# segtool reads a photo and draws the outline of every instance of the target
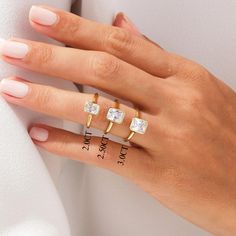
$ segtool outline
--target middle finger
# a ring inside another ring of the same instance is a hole
[[[100,89],[113,95],[129,101],[146,110],[152,110],[153,106],[150,103],[150,99],[143,99],[148,94],[150,98],[157,96],[156,90],[160,94],[164,91],[163,84],[165,83],[164,80],[155,79],[156,77],[107,53],[101,52],[80,50],[78,49],[62,47],[39,42],[21,39],[11,39],[2,43],[1,50],[2,57],[6,62],[34,71],[72,81],[78,83],[95,87]]]

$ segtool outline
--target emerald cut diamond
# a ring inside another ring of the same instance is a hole
[[[130,126],[130,130],[136,133],[143,134],[145,133],[148,126],[148,122],[145,120],[138,118],[133,118],[131,123]]]
[[[107,119],[112,122],[119,124],[121,124],[123,122],[125,115],[125,114],[122,110],[115,108],[109,108],[107,115]]]
[[[93,102],[87,101],[89,102],[86,102],[84,107],[84,111],[93,115],[98,115],[100,108],[101,107],[97,104]]]

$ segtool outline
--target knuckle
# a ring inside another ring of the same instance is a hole
[[[186,122],[185,123],[184,127],[183,124],[180,130],[180,127],[174,127],[170,134],[170,139],[174,142],[175,142],[177,146],[181,145],[181,143],[188,143],[188,141],[193,139],[194,134],[196,134],[196,129],[193,125]]]
[[[185,103],[186,103],[191,107],[189,108],[194,108],[195,105],[200,105],[202,103],[204,98],[202,93],[200,93],[202,92],[196,89],[190,89],[187,94],[185,98]]]
[[[182,117],[185,118],[186,125],[189,124],[187,125],[191,124],[191,121],[195,120],[195,118],[199,116],[199,111],[201,111],[201,105],[198,100],[197,102],[195,99],[195,101],[191,100],[193,101],[186,101],[180,104],[178,109]],[[183,131],[184,133],[184,128]]]
[[[118,60],[114,57],[108,54],[104,53],[100,53],[91,57],[90,66],[90,67],[95,78],[106,79],[109,77],[114,77],[114,76],[119,70],[119,64]]]
[[[70,37],[70,41],[76,41],[78,39],[78,35],[80,32],[79,33],[81,22],[80,17],[76,16],[77,17],[71,16],[64,16],[66,17],[62,17],[59,26],[58,24],[60,34],[64,37],[67,35],[71,36]]]
[[[205,68],[200,65],[196,64],[194,64],[193,66],[192,64],[190,71],[189,70],[190,78],[193,80],[197,80],[202,79],[206,77],[206,72]]]
[[[194,112],[198,109],[204,105],[204,93],[202,93],[202,91],[196,88],[191,86],[192,87],[184,88],[178,88],[178,90],[175,89],[173,93],[171,94],[173,95],[172,102],[176,107],[177,109],[183,113],[187,113],[189,116],[194,115]]]
[[[201,81],[209,77],[209,72],[202,66],[196,63],[185,61],[181,66],[181,70],[182,76],[186,79],[193,81]]]
[[[43,44],[39,44],[35,47],[33,47],[32,51],[29,57],[28,57],[26,62],[30,63],[37,64],[37,67],[41,67],[45,65],[46,64],[50,63],[53,59],[53,50],[51,46],[49,45]]]
[[[119,29],[113,29],[108,32],[105,38],[104,46],[109,48],[110,50],[119,54],[120,53],[124,54],[125,53],[132,53],[133,46],[134,42],[132,34],[128,31],[123,29]]]
[[[41,90],[36,93],[34,93],[32,100],[34,100],[37,105],[38,109],[40,110],[44,110],[51,111],[54,103],[53,101],[53,97],[49,88],[45,88]]]

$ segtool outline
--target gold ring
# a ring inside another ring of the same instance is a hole
[[[100,110],[100,105],[97,104],[98,98],[99,97],[98,93],[95,93],[92,101],[86,101],[85,105],[84,106],[84,111],[88,113],[89,113],[86,125],[88,129],[89,128],[90,128],[93,117],[94,116],[98,115]]]
[[[148,121],[144,120],[140,118],[141,116],[140,111],[137,109],[136,108],[135,116],[132,120],[130,125],[130,129],[131,131],[127,138],[126,137],[125,141],[130,141],[133,137],[135,133],[144,134],[146,132],[148,125]]]
[[[106,134],[110,132],[115,122],[117,124],[122,124],[123,121],[125,116],[125,112],[123,112],[123,111],[119,109],[120,105],[119,101],[116,98],[114,107],[112,107],[108,109],[107,115],[106,117],[109,122],[109,123],[104,133]]]

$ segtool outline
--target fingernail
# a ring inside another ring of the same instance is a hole
[[[3,44],[6,40],[2,38],[0,38],[0,57],[2,53],[1,54],[2,50]]]
[[[28,92],[29,88],[27,84],[14,80],[10,79],[2,79],[0,83],[0,91],[7,94],[18,98],[22,98],[26,96]]]
[[[116,15],[115,19],[114,24],[120,27],[126,28],[127,29],[135,34],[139,36],[142,35],[138,29],[134,24],[124,13],[120,12]]]
[[[6,40],[2,38],[0,38],[0,45],[2,45]]]
[[[32,127],[29,132],[29,134],[31,138],[41,142],[43,142],[47,141],[49,134],[48,130],[47,130],[43,128],[36,127]]]
[[[29,50],[29,46],[27,44],[19,42],[8,40],[10,41],[1,39],[0,42],[0,54],[6,56],[18,59],[21,59],[25,57]]]
[[[51,11],[45,8],[44,8],[37,6],[32,6],[30,10],[29,15],[30,20],[31,20],[42,25],[48,26],[52,25],[56,23],[59,17],[58,16],[58,15]]]

